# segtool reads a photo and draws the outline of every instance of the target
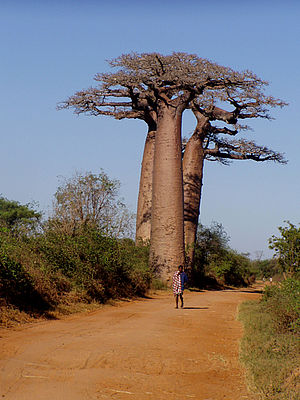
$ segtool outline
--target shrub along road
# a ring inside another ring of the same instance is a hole
[[[244,371],[238,360],[239,342],[242,336],[242,326],[236,319],[238,304],[244,300],[260,298],[254,288],[248,289],[219,291],[185,292],[185,309],[174,309],[172,293],[161,292],[153,295],[151,299],[146,299],[120,303],[116,306],[106,306],[99,310],[84,314],[79,314],[60,320],[42,322],[22,327],[12,331],[0,330],[0,366],[1,370],[0,397],[7,400],[96,400],[100,399],[167,400],[187,399],[208,400],[245,400],[254,398],[247,390]]]

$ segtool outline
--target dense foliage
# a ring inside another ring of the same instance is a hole
[[[254,390],[259,392],[262,399],[283,400],[299,400],[299,358],[300,350],[299,345],[300,323],[300,290],[299,267],[299,229],[293,224],[289,222],[287,227],[279,227],[280,237],[272,236],[269,241],[271,248],[275,250],[275,256],[273,260],[258,261],[255,268],[260,269],[260,276],[271,277],[275,275],[276,279],[266,283],[261,301],[244,303],[240,310],[240,319],[244,322],[245,333],[242,343],[242,359],[250,372],[249,378]]]
[[[263,299],[263,303],[265,307],[271,314],[275,325],[278,330],[283,331],[289,330],[300,334],[300,280],[298,279],[289,278],[276,285],[267,286],[264,292]]]
[[[297,226],[287,221],[287,227],[280,227],[278,228],[281,235],[280,237],[272,236],[269,241],[270,245],[269,247],[275,250],[276,256],[282,272],[292,275],[300,273],[300,225],[297,229]]]
[[[280,331],[290,331],[300,334],[300,243],[300,227],[297,228],[294,224],[287,222],[288,227],[278,227],[281,237],[272,236],[269,240],[270,248],[275,250],[274,263],[275,261],[275,270],[283,275],[284,279],[274,285],[266,286],[263,297],[262,302],[265,308],[270,314],[274,322],[276,329]]]
[[[119,186],[118,181],[111,180],[102,171],[99,175],[89,174],[77,174],[61,184],[55,195],[54,209],[51,217],[37,225],[32,224],[30,218],[36,221],[40,215],[28,207],[11,202],[18,212],[14,225],[3,222],[0,228],[0,324],[3,309],[9,307],[31,315],[49,315],[60,306],[69,306],[76,303],[103,303],[109,299],[144,295],[150,285],[152,275],[148,269],[148,247],[136,247],[132,239],[124,237],[127,231],[129,237],[132,217],[120,200],[118,192]]]
[[[149,287],[151,276],[147,268],[148,252],[147,248],[137,248],[131,239],[119,239],[102,236],[97,230],[91,228],[74,235],[70,235],[54,229],[47,228],[44,232],[36,235],[15,237],[9,232],[0,232],[0,305],[12,305],[21,310],[34,314],[46,313],[62,304],[69,304],[73,302],[83,302],[88,303],[95,301],[102,303],[111,298],[129,297],[144,294]]]
[[[41,213],[40,213],[35,210],[28,204],[22,205],[18,202],[9,200],[3,197],[0,197],[0,226],[5,227],[11,230],[15,230],[19,229],[23,227],[27,228],[35,226],[41,217]]]
[[[223,285],[246,286],[253,278],[253,264],[246,255],[240,254],[233,250],[228,246],[229,238],[222,225],[217,223],[212,223],[210,227],[200,225],[198,229],[195,253],[195,264],[191,274],[193,283],[197,286]]]
[[[253,261],[252,266],[253,273],[255,274],[256,278],[262,280],[266,280],[272,277],[276,277],[276,276],[280,277],[282,275],[281,270],[276,259],[272,258],[273,259],[257,259]]]

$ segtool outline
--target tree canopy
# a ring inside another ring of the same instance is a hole
[[[300,271],[300,228],[288,221],[287,222],[287,226],[283,227],[278,227],[281,236],[278,237],[274,235],[269,239],[269,248],[275,250],[275,255],[277,258],[283,272],[290,274],[299,273]]]
[[[92,115],[106,115],[113,116],[118,119],[127,118],[139,118],[147,121],[150,114],[157,112],[157,101],[162,100],[176,104],[187,97],[190,101],[202,94],[205,89],[217,90],[222,89],[218,95],[221,100],[229,95],[233,105],[236,101],[238,108],[246,109],[246,99],[262,96],[259,90],[268,84],[249,71],[237,72],[230,68],[221,66],[206,59],[190,54],[176,52],[166,56],[158,53],[126,54],[110,61],[109,65],[118,72],[101,73],[95,74],[94,81],[99,82],[97,86],[77,92],[65,101],[59,104],[58,108],[73,108],[75,113],[88,113]],[[269,97],[267,101],[276,103],[275,99]],[[255,106],[255,101],[247,107]],[[216,95],[211,93],[212,98]]]
[[[0,224],[4,225],[10,229],[16,229],[22,226],[31,227],[39,221],[41,217],[41,213],[34,210],[30,204],[23,205],[16,201],[9,200],[3,197],[0,197]]]
[[[207,89],[191,103],[191,108],[196,118],[197,122],[195,133],[203,138],[203,145],[205,159],[216,160],[226,164],[230,160],[237,160],[274,161],[280,163],[286,163],[283,154],[272,150],[266,146],[258,145],[252,140],[248,140],[244,138],[238,139],[229,139],[224,136],[234,137],[239,133],[252,128],[241,123],[245,119],[261,118],[271,120],[270,109],[287,105],[284,101],[277,99],[272,96],[267,96],[263,93],[267,83],[257,82],[257,86],[241,88],[235,87],[225,87],[221,90],[213,90]]]
[[[62,229],[71,234],[86,227],[92,226],[101,230],[103,234],[121,237],[126,233],[130,236],[131,224],[131,217],[125,206],[119,198],[119,190],[120,184],[118,180],[110,179],[102,170],[99,174],[87,173],[77,173],[72,177],[68,179],[63,179],[55,194],[54,209],[52,222],[60,225]]]

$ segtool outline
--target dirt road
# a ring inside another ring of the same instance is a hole
[[[96,400],[100,399],[137,400],[174,400],[185,399],[208,400],[241,400],[252,399],[246,388],[243,369],[238,360],[239,342],[242,335],[242,325],[236,320],[237,306],[241,301],[258,298],[259,294],[247,290],[224,291],[185,292],[185,309],[174,309],[172,294],[165,293],[155,294],[153,298],[124,303],[118,306],[106,306],[102,309],[87,314],[68,317],[63,320],[42,322],[11,331],[0,331],[0,398],[7,400]]]

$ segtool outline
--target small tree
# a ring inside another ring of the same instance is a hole
[[[102,170],[99,174],[85,173],[86,174],[76,173],[71,179],[64,179],[62,183],[55,194],[54,211],[52,222],[58,224],[66,233],[73,234],[80,230],[90,227],[98,228],[104,235],[110,236],[121,237],[130,235],[132,218],[125,206],[119,199],[119,181],[110,179]]]
[[[231,284],[237,286],[244,286],[250,277],[251,263],[246,254],[240,254],[230,248],[228,244],[230,239],[221,224],[214,222],[209,228],[202,225],[198,226],[197,239],[195,250],[195,263],[194,267],[191,271],[191,275],[193,283],[198,286],[202,286],[208,284],[212,284],[214,279],[223,284]]]
[[[30,204],[23,205],[16,201],[12,201],[7,199],[3,197],[0,197],[0,225],[1,225],[9,229],[9,230],[16,231],[22,228],[28,229],[32,229],[40,221],[41,217],[41,213],[34,210]]]
[[[274,258],[272,259],[257,260],[253,261],[253,268],[254,272],[259,279],[265,278],[269,278],[281,272],[280,271],[278,264]]]
[[[197,233],[197,248],[201,253],[203,257],[203,263],[207,263],[212,257],[218,256],[220,257],[223,253],[223,252],[229,248],[228,245],[230,238],[224,229],[223,225],[221,223],[213,222],[210,227],[203,226],[202,224],[199,225]]]
[[[278,227],[281,237],[276,237],[274,234],[269,240],[269,248],[275,250],[275,255],[278,259],[278,262],[284,274],[294,275],[296,273],[300,271],[300,225],[298,227],[286,220],[288,227]]]

